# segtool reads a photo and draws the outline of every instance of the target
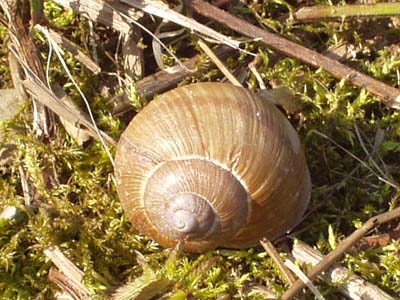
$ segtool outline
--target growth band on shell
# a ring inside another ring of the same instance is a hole
[[[221,83],[198,83],[166,92],[148,105],[133,119],[121,137],[117,148],[115,172],[120,200],[125,211],[136,228],[166,247],[173,247],[183,239],[185,251],[198,252],[217,247],[241,248],[255,245],[263,236],[274,240],[296,225],[305,211],[311,193],[311,182],[304,155],[296,132],[279,110],[267,101],[262,101],[254,94],[243,88]]]

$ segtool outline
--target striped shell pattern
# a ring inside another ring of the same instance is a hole
[[[181,240],[185,251],[200,252],[217,247],[240,248],[255,245],[263,237],[275,239],[294,227],[298,223],[306,208],[311,192],[311,182],[305,159],[297,133],[281,112],[267,101],[262,101],[254,94],[243,88],[221,83],[199,83],[177,88],[161,95],[136,115],[120,138],[117,150],[115,172],[120,200],[125,211],[136,228],[165,247],[173,247]]]

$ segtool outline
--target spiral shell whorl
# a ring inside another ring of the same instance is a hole
[[[179,210],[167,211],[167,216],[171,218],[170,224],[173,229],[177,232],[184,234],[190,234],[198,231],[199,224],[200,224],[197,220],[196,216],[193,212],[185,210],[186,209],[181,209]]]
[[[285,233],[298,223],[306,208],[311,193],[311,182],[301,145],[296,133],[288,121],[277,108],[267,102],[263,102],[255,95],[244,89],[227,84],[213,83],[202,83],[175,89],[164,94],[149,104],[132,121],[121,137],[117,150],[115,168],[119,197],[126,213],[139,231],[148,235],[165,247],[174,247],[179,240],[185,239],[184,250],[192,252],[199,252],[220,246],[238,248],[255,245],[262,236],[272,240]]]
[[[239,181],[227,170],[209,161],[198,158],[188,158],[180,160],[173,160],[160,164],[147,179],[143,195],[143,206],[150,223],[155,227],[158,232],[174,240],[184,239],[188,242],[205,239],[216,242],[222,239],[231,239],[247,221],[249,196]]]
[[[178,194],[167,200],[166,219],[170,225],[172,230],[176,232],[182,238],[189,237],[193,238],[203,235],[209,231],[213,225],[215,226],[218,222],[218,218],[212,208],[207,201],[207,200],[198,195],[191,193],[181,193],[183,194]]]

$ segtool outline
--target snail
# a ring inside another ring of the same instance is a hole
[[[297,133],[286,118],[274,105],[262,100],[246,89],[223,83],[197,83],[166,92],[151,102],[135,116],[121,136],[117,148],[115,163],[115,173],[118,195],[124,209],[130,220],[140,232],[144,233],[164,247],[173,247],[181,241],[185,252],[200,252],[218,247],[241,248],[254,246],[262,238],[275,239],[294,227],[300,220],[310,199],[311,185],[309,172]]]

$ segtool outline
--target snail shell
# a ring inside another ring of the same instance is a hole
[[[148,105],[133,119],[120,139],[116,153],[115,172],[120,200],[125,211],[138,230],[148,235],[163,246],[172,247],[182,240],[185,251],[199,252],[218,247],[240,248],[255,245],[263,237],[274,240],[296,225],[305,211],[311,193],[311,181],[299,139],[292,126],[276,107],[266,101],[262,101],[254,94],[243,88],[221,83],[198,83],[166,92]]]

